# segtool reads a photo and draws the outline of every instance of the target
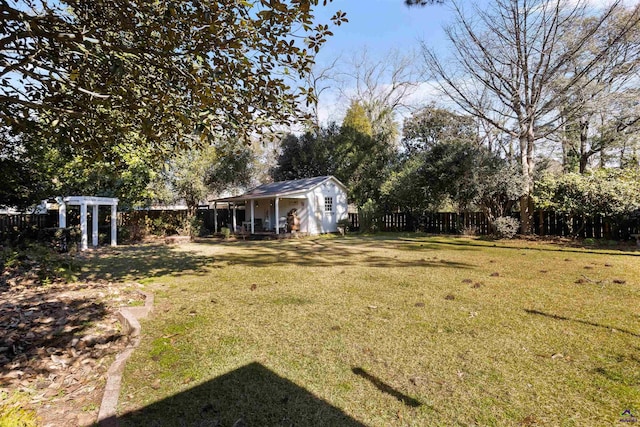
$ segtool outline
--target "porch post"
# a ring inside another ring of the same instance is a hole
[[[60,201],[59,204],[59,228],[66,228],[66,205],[64,201]]]
[[[233,215],[232,219],[233,233],[236,233],[237,228],[236,209],[236,205],[234,202],[233,207]]]
[[[279,199],[277,196],[275,199],[275,223],[276,225],[275,232],[277,236],[279,233]]]
[[[115,247],[116,245],[117,247],[117,205],[113,204],[112,206],[111,204],[111,218],[110,222],[111,228],[111,246]]]
[[[251,234],[255,234],[254,215],[255,217],[255,200],[253,199],[251,199],[250,204],[250,212],[251,230]]]
[[[217,202],[214,202],[213,209],[214,207],[214,235],[216,234],[218,229],[217,214]]]
[[[80,215],[81,237],[81,251],[88,249],[87,216],[87,205],[85,201],[80,204]]]
[[[99,223],[98,218],[98,210],[99,206],[97,205],[93,205],[92,208],[92,246],[97,248],[98,244],[98,227]]]

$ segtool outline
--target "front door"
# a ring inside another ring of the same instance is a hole
[[[336,230],[335,223],[335,201],[333,197],[324,197],[323,199],[324,203],[322,227],[322,232],[332,232]]]

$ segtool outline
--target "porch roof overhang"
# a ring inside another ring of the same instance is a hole
[[[330,180],[334,180],[338,184],[344,188],[344,185],[333,176],[319,176],[321,177],[307,178],[295,180],[277,182],[261,185],[252,189],[241,195],[230,197],[211,200],[211,202],[241,202],[260,199],[285,198],[296,198],[300,199],[305,198],[307,193],[322,184]]]
[[[252,200],[266,199],[283,198],[289,198],[302,199],[306,198],[306,194],[297,192],[295,193],[266,193],[258,195],[250,195],[246,194],[233,197],[223,198],[211,200],[211,202],[222,202],[233,203],[244,202]]]

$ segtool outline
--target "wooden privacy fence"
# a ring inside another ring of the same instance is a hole
[[[630,240],[632,234],[640,234],[640,213],[620,218],[569,216],[553,212],[536,211],[533,218],[533,234],[541,236],[550,236],[592,238],[603,238],[615,240]],[[486,236],[492,232],[490,223],[485,214],[481,212],[467,212],[461,213],[439,212],[437,213],[388,213],[379,218],[378,227],[379,231],[399,231],[410,232],[419,231],[436,234],[459,234],[466,233]],[[0,214],[0,243],[6,239],[16,237],[30,231],[35,231],[46,228],[57,227],[57,210],[44,215],[28,214]],[[177,228],[186,218],[186,211],[133,211],[119,214],[119,226],[125,226],[154,221]],[[208,230],[213,231],[214,225],[214,211],[210,209],[198,209],[197,215]],[[217,231],[230,223],[231,212],[224,209],[218,209]],[[360,226],[358,213],[349,213],[350,229],[358,231]],[[243,220],[245,210],[238,210],[238,224]],[[517,212],[514,217],[519,218]]]
[[[473,212],[469,213],[426,213],[418,215],[409,213],[388,213],[379,218],[378,227],[381,231],[397,231],[412,232],[419,231],[437,234],[456,234],[468,230],[481,235],[490,234],[490,226],[489,222],[484,214],[480,212]],[[349,213],[349,219],[352,230],[359,230],[360,226],[359,221],[359,215],[356,213]]]
[[[56,222],[54,216],[50,214],[0,214],[0,239],[3,240],[31,230],[41,230],[39,229],[54,227]]]
[[[534,213],[533,230],[534,235],[547,236],[594,238],[606,238],[616,240],[626,240],[631,239],[631,235],[640,233],[640,215],[634,215],[618,218],[608,218],[600,216],[590,217],[575,216],[571,217],[553,212],[538,211]],[[491,224],[484,212],[467,212],[461,213],[439,212],[418,214],[404,213],[388,213],[379,218],[378,227],[381,231],[399,231],[410,232],[419,231],[436,234],[458,234],[467,233],[479,235],[488,235],[492,233]],[[357,213],[350,213],[349,218],[352,230],[360,230],[359,218]],[[515,213],[513,217],[519,220],[519,214]]]

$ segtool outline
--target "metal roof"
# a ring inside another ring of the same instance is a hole
[[[322,176],[318,177],[308,178],[294,180],[275,182],[258,186],[238,196],[212,200],[218,202],[228,202],[277,197],[292,196],[305,193],[324,183],[329,180],[333,180],[342,187],[345,188],[343,184],[333,176]]]

